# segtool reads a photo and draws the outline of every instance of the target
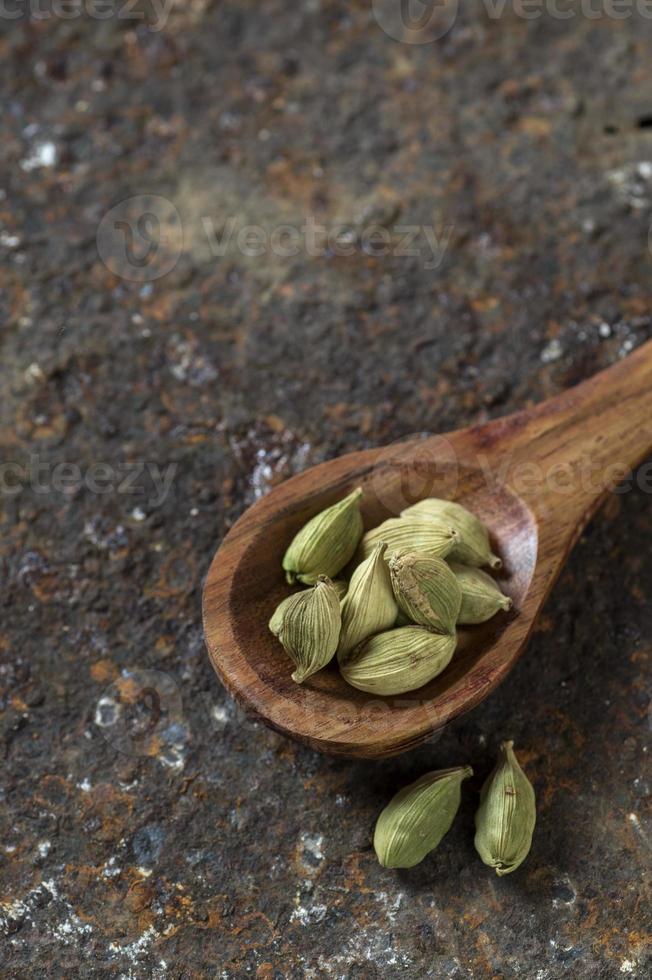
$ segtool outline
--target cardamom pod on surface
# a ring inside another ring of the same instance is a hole
[[[426,498],[402,511],[401,517],[410,520],[431,520],[452,526],[460,535],[451,552],[451,557],[467,565],[476,566],[488,565],[497,571],[502,565],[501,559],[491,551],[488,529],[478,518],[457,502],[435,498]]]
[[[269,628],[275,634],[296,666],[291,678],[299,683],[328,664],[335,654],[338,644],[341,622],[340,603],[337,592],[332,583],[326,576],[320,576],[314,587],[286,598],[277,608],[269,622]]]
[[[493,578],[480,569],[450,561],[450,568],[454,573],[461,588],[461,604],[457,621],[461,625],[469,625],[482,623],[490,619],[500,610],[509,611],[513,604],[512,599],[504,595]]]
[[[438,634],[419,626],[405,626],[377,634],[362,642],[340,666],[341,674],[348,683],[360,690],[385,696],[403,693],[419,688],[441,673],[449,663],[455,651],[456,634]]]
[[[460,804],[462,781],[472,775],[473,770],[468,766],[427,773],[395,795],[379,816],[374,832],[374,847],[380,864],[389,868],[409,868],[415,866],[431,851],[436,848],[451,826]]]
[[[397,604],[393,594],[389,571],[384,558],[386,547],[385,543],[379,543],[375,548],[372,554],[357,567],[352,574],[347,594],[341,604],[342,625],[337,652],[338,658],[341,664],[353,648],[368,637],[389,628],[394,625],[398,610]]]
[[[443,633],[454,633],[462,599],[462,591],[455,575],[443,559],[435,557],[430,557],[414,552],[395,552],[389,560],[389,566],[392,585],[398,605],[405,615],[415,623]]]
[[[501,743],[499,758],[495,768],[484,784],[481,793],[481,802],[475,818],[476,827],[475,846],[484,863],[494,868],[500,877],[517,869],[529,853],[536,820],[536,806],[534,790],[515,757],[512,740]]]
[[[282,563],[288,583],[293,584],[297,579],[305,584],[315,584],[319,575],[335,576],[353,557],[363,532],[363,523],[358,504],[363,491],[359,487],[343,499],[322,511],[305,524],[293,539],[286,551]]]
[[[431,557],[447,557],[459,540],[459,534],[450,524],[424,519],[415,519],[389,518],[377,527],[365,533],[360,544],[359,555],[362,559],[368,558],[377,544],[383,542],[387,544],[387,556],[389,557],[397,551],[418,552]]]

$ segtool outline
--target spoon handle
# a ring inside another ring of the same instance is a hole
[[[606,493],[621,485],[633,485],[632,470],[652,453],[652,341],[648,341],[631,355],[579,385],[535,407],[498,420],[477,431],[483,445],[476,452],[486,451],[494,462],[502,465],[501,480],[511,485],[528,503],[539,517],[563,516],[567,523],[576,522],[581,530]],[[636,477],[639,487],[652,494],[652,465],[640,471]]]

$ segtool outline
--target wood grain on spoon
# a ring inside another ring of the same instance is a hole
[[[247,711],[270,726],[321,751],[353,756],[380,757],[396,754],[422,742],[455,717],[480,703],[507,674],[525,646],[538,614],[578,536],[605,495],[652,452],[652,345],[651,341],[627,358],[581,385],[531,409],[489,423],[422,440],[349,454],[308,470],[282,484],[244,513],[223,541],[213,561],[204,586],[203,607],[205,638],[211,661],[221,680]],[[367,529],[425,496],[437,496],[460,501],[486,523],[505,566],[499,585],[514,601],[514,611],[496,616],[486,624],[461,630],[459,647],[448,669],[423,688],[399,697],[379,698],[353,689],[344,682],[333,663],[298,686],[291,679],[291,662],[266,626],[277,603],[289,593],[281,568],[282,554],[295,533],[310,517],[357,486],[363,487],[362,514]],[[652,473],[647,475],[647,487],[652,493]]]

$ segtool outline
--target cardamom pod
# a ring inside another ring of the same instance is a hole
[[[461,588],[462,599],[457,624],[466,625],[483,623],[491,618],[500,610],[508,611],[513,605],[511,598],[503,594],[495,581],[489,575],[478,568],[471,567],[451,561],[450,567],[454,573]]]
[[[362,642],[340,667],[342,675],[347,682],[357,689],[380,695],[396,695],[419,688],[441,673],[449,663],[455,650],[456,638],[455,634],[437,634],[419,626],[407,626],[377,634]]]
[[[445,633],[454,633],[462,599],[462,592],[455,575],[443,559],[412,552],[396,552],[389,561],[392,586],[400,609],[415,623]]]
[[[343,600],[346,595],[348,588],[348,584],[345,580],[339,579],[332,580],[332,584],[336,591],[338,595],[340,602]]]
[[[451,826],[460,804],[462,781],[473,774],[471,767],[465,766],[427,773],[395,795],[379,816],[374,832],[374,846],[380,865],[390,868],[409,868],[415,866],[430,852],[436,848]]]
[[[402,511],[401,517],[412,520],[423,520],[428,519],[452,526],[459,533],[459,539],[450,553],[451,557],[467,565],[476,566],[488,565],[494,569],[499,569],[502,565],[501,559],[491,551],[488,530],[480,520],[463,506],[456,502],[437,498],[426,498]]]
[[[341,623],[340,603],[337,593],[330,580],[325,576],[319,576],[314,587],[291,596],[283,600],[270,619],[269,628],[277,637],[296,666],[291,678],[299,683],[328,664],[333,657],[337,648]]]
[[[363,491],[358,488],[343,499],[319,513],[304,525],[294,538],[285,553],[282,564],[288,583],[293,584],[297,579],[305,584],[314,584],[319,575],[334,576],[349,562],[355,552],[363,532],[363,524],[358,504]]]
[[[386,545],[382,543],[377,545],[370,557],[361,563],[352,574],[347,594],[341,604],[342,625],[337,652],[338,660],[342,663],[353,648],[368,637],[392,626],[396,619],[398,608],[392,589],[389,571],[384,558]]]
[[[512,740],[501,743],[500,755],[495,768],[484,784],[481,793],[481,802],[475,818],[476,827],[475,846],[484,863],[494,868],[499,876],[510,873],[520,866],[529,852],[536,820],[536,807],[534,790],[515,757]]]
[[[414,623],[399,607],[396,619],[394,625],[396,627],[400,627],[404,626],[415,625]]]
[[[419,552],[425,555],[444,558],[450,553],[459,540],[458,532],[448,524],[425,519],[415,519],[389,518],[377,527],[365,533],[362,539],[358,553],[361,559],[368,558],[378,543],[385,542],[388,547],[387,553],[388,557],[397,551]]]

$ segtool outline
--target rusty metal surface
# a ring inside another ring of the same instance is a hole
[[[512,9],[493,19],[482,4],[459,12],[449,31],[430,44],[405,44],[387,37],[368,2],[197,2],[168,9],[165,21],[93,16],[3,19],[0,53],[3,116],[0,149],[0,449],[0,730],[3,754],[0,811],[0,973],[3,977],[258,978],[608,978],[649,976],[649,671],[652,575],[650,495],[639,488],[614,497],[583,536],[520,665],[494,696],[433,743],[387,763],[361,763],[318,756],[245,719],[222,691],[203,652],[199,609],[200,582],[221,536],[245,506],[285,476],[344,451],[487,419],[549,395],[609,364],[651,335],[652,263],[647,237],[652,216],[652,22],[644,15],[525,19]],[[370,848],[374,817],[397,788],[430,767],[473,763],[458,820],[437,851],[411,872],[383,871]],[[539,817],[531,856],[517,873],[499,881],[479,861],[472,846],[473,805],[500,738],[512,736],[538,793]],[[348,225],[338,240],[308,242],[307,218],[329,230]],[[244,225],[258,226],[254,240],[237,237]],[[389,228],[388,242],[367,232]]]

